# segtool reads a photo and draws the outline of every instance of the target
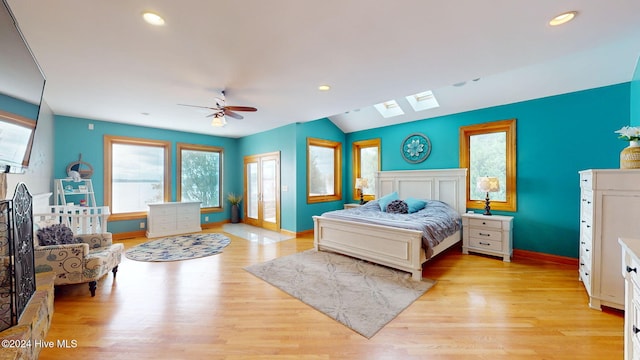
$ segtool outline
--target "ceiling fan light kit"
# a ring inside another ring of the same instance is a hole
[[[239,120],[243,119],[245,117],[235,112],[254,112],[258,110],[254,107],[244,106],[236,106],[226,105],[225,95],[225,91],[223,89],[221,98],[217,97],[215,99],[215,107],[203,106],[198,105],[180,104],[177,105],[183,106],[194,107],[208,109],[213,110],[213,112],[205,117],[213,117],[211,125],[215,127],[224,127],[227,123],[226,116]]]

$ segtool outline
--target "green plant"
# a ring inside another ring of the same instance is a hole
[[[237,195],[233,193],[229,193],[227,196],[227,200],[233,205],[238,205],[242,200],[242,195]]]

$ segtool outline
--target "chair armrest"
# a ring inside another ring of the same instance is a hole
[[[104,233],[88,234],[77,235],[73,236],[77,239],[88,245],[90,249],[105,247],[112,245],[112,234],[108,232]]]
[[[56,274],[61,274],[82,271],[84,260],[89,253],[89,245],[84,243],[77,244],[68,244],[44,246],[34,246],[34,259],[36,267],[36,272],[45,271],[52,271]]]

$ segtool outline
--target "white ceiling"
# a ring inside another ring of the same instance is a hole
[[[640,54],[640,0],[555,0],[519,1],[503,0],[467,1],[403,0],[376,2],[365,0],[218,0],[157,0],[97,1],[75,0],[7,0],[47,79],[45,100],[55,114],[224,136],[239,137],[290,124],[328,117],[345,132],[355,131],[630,81]],[[222,89],[227,89],[227,104],[258,107],[256,113],[243,113],[245,120],[228,119],[228,126],[215,129],[201,109],[177,106],[181,103],[211,106]],[[403,96],[431,89],[442,107],[417,113],[411,110]],[[408,114],[384,120],[371,105],[395,98]],[[580,12],[574,21],[558,28],[546,25],[550,18],[569,9]],[[167,25],[157,28],[144,23],[140,14],[148,9],[164,16]],[[327,93],[316,90],[319,84],[329,84],[333,89]],[[463,87],[451,85],[466,81]]]

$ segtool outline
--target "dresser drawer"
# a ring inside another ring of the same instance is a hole
[[[502,241],[502,232],[494,230],[482,229],[471,227],[469,230],[469,234],[470,238],[476,238],[480,240]]]
[[[503,245],[502,241],[499,241],[487,239],[483,239],[471,237],[469,240],[469,246],[473,248],[490,250],[495,251],[502,251],[502,247]]]
[[[592,189],[593,187],[593,174],[590,172],[580,172],[580,186],[581,188]]]
[[[582,281],[590,297],[592,295],[591,282],[591,270],[585,266],[581,266],[580,269],[580,278]]]
[[[593,193],[589,191],[589,192],[582,191],[580,198],[581,204],[580,202],[581,219],[590,220],[593,218]]]
[[[498,220],[480,219],[470,219],[468,224],[472,227],[477,228],[482,228],[495,229],[500,230],[502,227],[502,222]]]
[[[175,206],[150,206],[150,212],[154,217],[167,216],[171,216],[175,217],[177,212],[177,210]]]

